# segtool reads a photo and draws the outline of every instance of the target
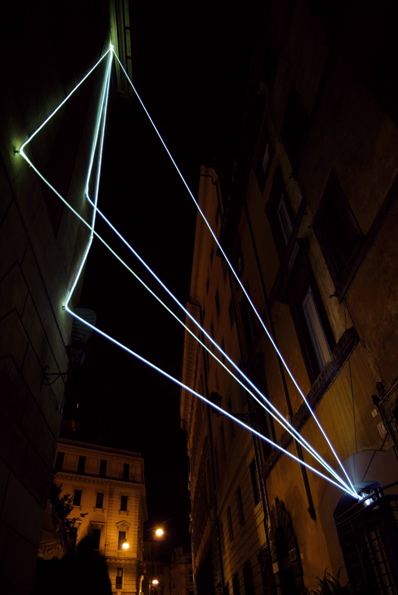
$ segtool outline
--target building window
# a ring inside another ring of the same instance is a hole
[[[222,459],[222,463],[225,463],[227,459],[227,454],[226,443],[225,434],[224,425],[221,425],[220,433],[221,451]]]
[[[250,561],[249,561],[244,565],[243,570],[243,578],[245,589],[245,595],[255,595],[254,581],[253,580],[252,566]]]
[[[224,528],[222,523],[221,522],[219,527],[220,539],[220,543],[221,551],[224,555],[225,551],[224,532]]]
[[[80,474],[84,474],[85,472],[86,461],[86,457],[84,456],[79,456],[78,463],[78,467],[77,472]]]
[[[259,503],[260,499],[258,481],[257,477],[257,473],[255,459],[253,459],[251,463],[249,468],[250,472],[251,481],[253,497],[255,506]]]
[[[288,99],[282,129],[282,138],[291,163],[293,173],[296,175],[301,163],[305,148],[309,126],[309,119],[306,113],[303,105],[296,88],[292,86]]]
[[[118,548],[119,550],[123,549],[123,545],[126,541],[126,531],[119,531],[118,536]]]
[[[120,500],[120,510],[123,511],[127,511],[128,509],[128,496],[124,495],[121,495]]]
[[[107,460],[102,459],[100,460],[99,471],[99,476],[102,477],[106,477],[107,467]]]
[[[130,464],[126,463],[124,463],[123,466],[123,480],[128,481],[129,481],[130,468]]]
[[[215,295],[215,304],[217,316],[219,319],[220,315],[220,310],[221,310],[218,290],[217,288]]]
[[[334,172],[332,172],[327,183],[321,203],[314,221],[314,229],[323,253],[325,260],[338,293],[346,279],[353,261],[363,243],[364,237],[355,216]]]
[[[275,172],[273,180],[273,184],[269,200],[266,206],[266,211],[270,224],[275,243],[279,256],[283,257],[290,239],[293,231],[294,215],[284,184],[282,174],[279,168]]]
[[[310,285],[308,285],[301,300],[300,301],[297,309],[301,311],[303,315],[304,324],[308,332],[309,337],[317,367],[319,371],[324,367],[325,363],[329,360],[331,353],[331,349],[320,314],[319,307],[316,300],[314,292]]]
[[[93,545],[94,550],[99,550],[100,548],[100,542],[101,530],[99,529],[92,529],[92,535],[91,533]]]
[[[353,592],[368,593],[398,593],[398,581],[395,569],[398,563],[397,545],[398,539],[397,514],[398,508],[398,495],[386,495],[378,483],[367,483],[356,486],[363,499],[355,504],[350,496],[343,496],[334,512],[334,517],[345,562],[350,582]]]
[[[240,242],[240,238],[237,238],[235,247],[234,252],[233,262],[235,271],[237,273],[238,277],[242,277],[242,276],[244,269],[244,262],[243,255]]]
[[[232,329],[235,319],[235,313],[234,304],[232,298],[231,298],[229,302],[228,310],[230,325]]]
[[[237,572],[233,577],[232,582],[233,595],[240,595],[240,594],[239,576]]]
[[[315,282],[307,256],[307,240],[296,240],[292,248],[292,253],[288,266],[278,281],[279,286],[276,291],[277,299],[289,304],[307,371],[311,382],[315,380],[330,358],[335,342],[322,300]]]
[[[102,510],[104,503],[104,493],[100,492],[97,492],[96,497],[96,503],[95,508],[101,508]]]
[[[244,511],[242,497],[241,489],[240,486],[239,486],[236,492],[236,498],[238,514],[239,522],[241,527],[245,524]]]
[[[271,163],[273,154],[273,149],[269,139],[268,132],[265,126],[264,126],[258,147],[254,165],[254,169],[257,179],[261,193],[263,193],[265,186],[266,180],[269,173]]]
[[[301,346],[303,357],[306,365],[310,380],[313,382],[330,358],[334,344],[331,331],[322,302],[315,285],[311,285],[308,279],[303,286],[300,294],[292,305],[291,308]]]
[[[121,589],[123,586],[123,568],[117,568],[116,581],[116,589]]]
[[[247,352],[250,354],[254,347],[255,340],[257,335],[257,325],[255,315],[253,309],[246,296],[243,296],[239,304],[240,312],[241,312],[242,324],[246,345]],[[250,297],[250,292],[248,283],[245,283],[245,290]]]
[[[54,472],[60,471],[63,469],[64,459],[65,452],[57,452],[55,466]]]
[[[229,507],[228,506],[227,513],[227,522],[228,526],[229,540],[233,542],[234,536],[232,520],[231,508]]]
[[[73,505],[76,506],[80,506],[81,504],[82,494],[82,490],[78,489],[76,489],[74,490],[73,501]]]

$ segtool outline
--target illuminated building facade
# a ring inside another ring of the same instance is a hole
[[[0,506],[0,592],[20,594],[29,592],[32,585],[51,474],[64,404],[65,374],[81,361],[85,346],[74,344],[71,318],[62,308],[87,240],[87,231],[16,152],[22,144],[60,103],[108,48],[111,38],[126,64],[126,2],[117,1],[109,3],[83,2],[54,3],[45,1],[23,5],[10,4],[7,19],[3,20],[1,42],[3,87],[0,100],[2,117],[0,141],[0,297]],[[100,67],[34,140],[27,152],[47,178],[84,218],[89,211],[84,203],[84,186],[103,73]],[[78,306],[79,293],[77,289],[71,308]],[[117,34],[123,32],[123,42],[119,48]]]
[[[162,545],[161,540],[151,535],[151,541],[144,541],[144,577],[142,585],[142,591],[144,595],[154,595],[155,593],[159,595],[175,595],[171,585],[170,566],[170,559],[169,554],[165,556],[162,552]]]
[[[174,549],[172,556],[172,560],[170,568],[171,591],[171,595],[193,595],[194,593],[192,562],[192,554],[189,552],[185,552],[182,546],[179,547]]]
[[[181,397],[181,421],[187,431],[192,509],[193,568],[197,595],[221,593],[245,594],[301,593],[326,572],[350,583],[356,593],[398,593],[397,527],[398,479],[397,449],[398,341],[398,208],[398,83],[395,66],[398,56],[395,31],[397,3],[385,0],[377,7],[358,3],[263,2],[259,13],[240,139],[231,168],[201,168],[199,202],[244,288],[239,285],[200,217],[197,221],[189,311],[269,400],[346,482],[345,475],[243,293],[245,289],[333,446],[360,498],[356,499],[291,458],[290,454],[324,472],[324,468],[251,398],[187,333],[184,348],[183,382],[286,450],[286,454],[208,407],[183,389]]]
[[[95,548],[105,559],[107,565],[113,592],[135,595],[142,591],[143,573],[143,525],[147,518],[145,494],[144,463],[140,454],[122,450],[61,439],[58,445],[56,461],[56,482],[62,484],[62,494],[70,494],[73,499],[73,509],[69,516],[78,519],[75,524],[77,531],[77,544],[87,536],[91,536]]]

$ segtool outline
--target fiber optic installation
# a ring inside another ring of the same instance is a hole
[[[355,498],[360,498],[322,427],[297,383],[242,283],[232,266],[210,225],[200,208],[188,185],[119,59],[112,45],[108,50],[78,84],[17,151],[54,193],[90,231],[88,242],[76,275],[65,302],[64,308],[72,316],[122,349],[231,419],[315,473]],[[344,481],[331,467],[283,416],[229,357],[179,301],[97,207],[109,91],[113,55],[115,56],[131,87],[173,164],[183,183],[233,274],[277,354],[322,433],[334,456],[349,482]],[[92,325],[80,317],[70,308],[69,304],[87,259],[94,237],[98,239],[115,257],[144,287],[195,339],[275,420],[299,442],[334,479],[329,477],[258,432],[228,412],[219,407],[154,364],[150,362],[97,327]],[[49,182],[36,167],[25,153],[25,148],[108,55],[108,61],[99,100],[98,112],[84,194],[93,209],[91,221],[86,221]],[[119,256],[95,230],[95,222],[98,214],[185,314],[217,349],[244,381],[240,380],[187,326],[140,278]],[[247,385],[257,393],[261,401],[254,394]],[[96,161],[96,176],[92,173]]]

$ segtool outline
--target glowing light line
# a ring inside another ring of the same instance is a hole
[[[59,110],[92,73],[98,66],[107,55],[108,53],[112,52],[112,45],[101,58],[97,62],[90,70],[72,90],[57,107],[43,122],[27,140],[20,146],[19,152],[23,153],[25,146],[32,141],[32,140],[44,127]]]
[[[312,471],[319,476],[352,496],[357,497],[356,492],[352,492],[329,478],[321,472],[285,449],[267,437],[263,435],[246,424],[227,411],[216,405],[202,395],[186,385],[182,382],[156,365],[104,332],[79,316],[66,306],[68,313],[79,321],[115,344],[137,359],[176,384],[189,392],[207,404],[236,422],[243,427],[260,438],[287,455],[300,464]]]
[[[116,253],[94,229],[90,237],[80,265],[74,281],[71,287],[66,300],[64,308],[69,313],[74,316],[77,317],[69,308],[69,303],[78,282],[88,256],[92,243],[94,234],[129,271],[136,279],[140,281],[149,292],[159,301],[163,304],[156,294],[142,281],[140,279],[136,274]],[[323,461],[313,448],[308,444],[309,448],[304,444],[305,440],[285,419],[282,425],[288,432],[289,430],[284,423],[288,424],[292,431],[296,433],[298,440],[306,450],[308,450],[316,459],[322,465],[340,482],[339,484],[341,488],[348,493],[354,494],[343,481],[327,463]],[[37,174],[50,188],[84,225],[91,229],[90,225],[66,200],[48,181],[34,165],[24,153],[21,154]],[[137,253],[138,258],[147,269],[147,270],[153,274],[158,281],[167,292],[186,313],[197,326],[197,322],[189,313],[178,301],[163,283],[141,258]],[[243,375],[243,373],[229,357],[228,355],[224,353],[221,349],[208,333],[199,325],[199,328],[203,331],[205,335],[221,352],[236,369]],[[120,344],[116,340],[111,338],[105,333],[96,327],[92,327],[105,337],[109,337],[115,344]],[[183,324],[169,308],[165,304],[164,306],[179,322]],[[281,416],[280,412],[267,400],[270,406],[276,411],[279,416]],[[190,331],[186,325],[183,326],[198,340],[198,338]],[[108,221],[98,208],[98,213]],[[247,390],[249,389],[246,387],[237,379],[238,382]],[[284,451],[282,447],[277,446],[278,449]],[[203,346],[212,354],[206,345]],[[129,246],[125,239],[121,236],[125,243]],[[123,346],[129,353],[130,351],[127,347]],[[251,384],[251,380],[245,377]],[[227,371],[231,373],[228,369],[224,366]],[[113,228],[112,224],[109,222],[110,226]],[[269,440],[265,436],[263,439]],[[259,390],[253,385],[254,389]],[[134,254],[136,252],[131,248]],[[322,478],[325,475],[321,474]],[[262,395],[261,395],[264,399],[266,398]],[[261,402],[260,404],[264,407],[264,406]],[[86,323],[83,319],[82,322]],[[121,235],[116,231],[118,235]],[[133,355],[136,352],[132,352]],[[277,419],[280,424],[281,422]],[[270,443],[274,444],[272,441]],[[290,456],[293,456],[289,453]]]
[[[348,481],[353,491],[355,492],[354,486],[347,472],[341,462],[326,433],[293,375],[282,354],[276,344],[271,334],[262,319],[239,277],[235,271],[211,226],[205,216],[187,183],[182,173],[176,163],[156,126],[122,64],[116,53],[115,55],[139,102],[152,125],[183,183],[200,214],[203,220],[226,262],[254,312],[273,347],[283,365],[317,425]]]
[[[183,305],[178,300],[163,282],[143,259],[127,241],[104,214],[101,210],[97,208],[98,215],[103,219],[116,235],[139,261],[170,297],[183,311],[197,327],[253,389],[255,390],[264,402],[261,402],[225,365],[222,361],[218,359],[215,355],[164,303],[118,256],[108,245],[103,242],[112,253],[159,302],[195,339],[198,343],[204,347],[208,352],[261,406],[313,456],[326,469],[339,481],[345,486],[348,487],[344,481],[333,469],[305,439],[283,416],[278,410],[261,392],[254,384],[223,350]],[[266,407],[265,402],[275,413],[275,414]],[[91,202],[90,198],[86,198]]]
[[[97,147],[99,136],[99,153],[97,167],[97,172],[95,186],[94,202],[90,201],[94,208],[91,226],[93,232],[95,225],[97,202],[98,204],[98,196],[100,181],[105,131],[106,123],[106,116],[108,103],[112,63],[113,51],[110,51],[108,64],[100,102],[99,117],[97,117],[96,127],[93,142],[92,151],[90,157],[90,162],[88,170],[86,186],[86,196],[89,192],[89,185],[94,161],[95,151]]]
[[[68,295],[64,308],[73,316],[100,334],[107,338],[150,366],[220,411],[250,431],[307,467],[319,475],[352,495],[357,496],[356,491],[352,492],[345,483],[304,439],[291,424],[285,420],[280,412],[270,403],[227,355],[179,302],[155,274],[105,217],[97,208],[99,183],[101,168],[106,116],[106,109],[109,95],[110,71],[113,51],[112,47],[106,53],[63,101],[21,147],[19,152],[39,176],[74,214],[85,225],[90,228],[91,232],[79,269]],[[69,307],[69,303],[86,261],[94,234],[133,275],[186,329],[266,411],[288,431],[290,427],[303,447],[341,483],[338,484],[269,439],[248,426],[232,415],[218,407],[153,364],[140,356],[99,329],[91,325],[76,315]],[[55,114],[73,93],[87,78],[110,51],[110,57],[100,104],[100,116],[97,120],[86,186],[86,196],[93,208],[93,219],[91,225],[76,211],[44,177],[25,154],[24,148]],[[94,229],[95,219],[97,211],[120,238],[167,292],[231,364],[271,407],[281,419],[279,419],[261,402],[255,396],[212,352],[160,299],[109,246]],[[88,196],[88,188],[98,141],[100,136],[99,160],[95,185],[95,194],[94,203]],[[199,207],[149,115],[137,94],[142,105],[178,172],[199,210]],[[121,66],[135,93],[136,92],[129,78],[116,54],[115,54]],[[216,242],[218,242],[202,212],[200,211]],[[230,267],[231,265],[225,255],[225,257]]]

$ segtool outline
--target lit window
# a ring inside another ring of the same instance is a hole
[[[124,531],[119,531],[118,536],[118,548],[119,550],[124,549],[123,546],[123,545],[126,541],[126,532]]]

